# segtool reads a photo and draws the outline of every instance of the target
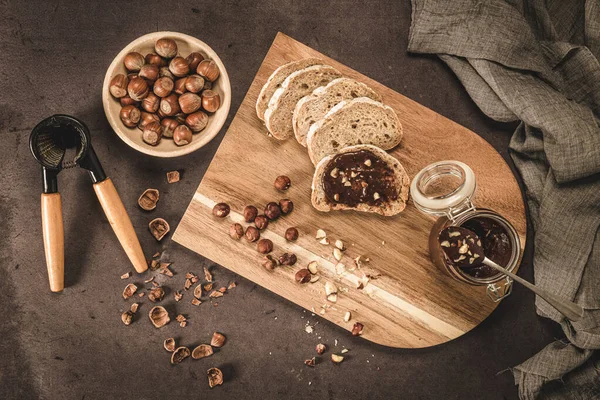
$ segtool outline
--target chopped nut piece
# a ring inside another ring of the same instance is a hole
[[[153,281],[154,279],[154,277],[152,277],[143,281],[145,282],[143,283],[149,283]]]
[[[337,192],[333,197],[334,201],[339,201],[340,196],[339,195]]]
[[[328,280],[325,284],[325,291],[327,296],[334,294],[338,292],[338,288],[334,284],[329,281]]]
[[[202,302],[198,299],[194,297],[191,302],[192,305],[197,306],[201,304]]]
[[[334,364],[338,364],[342,362],[344,359],[344,357],[340,355],[335,354],[331,354],[331,359]]]
[[[133,320],[134,314],[132,311],[127,311],[123,313],[122,313],[121,317],[122,321],[125,325],[130,325]]]
[[[135,284],[131,283],[125,287],[125,288],[122,294],[124,299],[127,299],[133,296],[137,290],[138,288]]]
[[[327,300],[333,303],[336,303],[337,301],[337,294],[331,294],[327,296]]]
[[[325,344],[320,343],[316,345],[316,350],[317,354],[321,355],[325,352],[327,348]]]
[[[163,345],[166,351],[172,352],[175,351],[176,343],[174,338],[166,338]]]
[[[129,278],[131,276],[131,272],[128,272],[122,275],[121,276],[120,278],[123,280]]]
[[[330,175],[331,177],[336,178],[338,177],[338,173],[339,171],[337,167],[331,170]]]
[[[161,286],[157,287],[156,287],[149,291],[148,298],[151,302],[160,302],[163,298],[165,293]]]
[[[373,164],[372,163],[370,159],[366,159],[364,162],[364,164],[368,167],[369,167]]]
[[[330,243],[329,239],[325,237],[326,238],[321,239],[320,242],[321,244],[325,245],[329,245]]]
[[[213,350],[211,346],[207,344],[201,344],[195,348],[194,349],[191,354],[191,357],[196,360],[199,359],[211,356],[213,354]]]
[[[320,279],[320,275],[312,275],[309,282],[311,283],[315,283],[316,282]]]
[[[222,287],[218,289],[219,292],[224,293],[228,290],[227,289],[226,287]]]
[[[447,241],[442,241],[440,244],[440,246],[445,247],[450,247],[450,242],[446,240]]]
[[[213,286],[213,283],[207,283],[203,285],[203,287],[204,291],[208,292],[212,290]]]
[[[279,263],[282,265],[292,266],[293,265],[297,262],[297,257],[295,254],[291,253],[283,253],[279,258]]]
[[[351,319],[351,312],[349,311],[347,311],[344,316],[344,321],[347,322]]]
[[[134,313],[136,313],[139,308],[139,303],[132,303],[131,308],[130,306],[130,311]]]
[[[344,349],[340,352],[343,354],[347,353],[349,350],[348,349]]]
[[[192,280],[189,278],[187,278],[184,285],[184,289],[187,290],[193,285]]]
[[[362,323],[358,322],[356,322],[353,327],[352,330],[352,335],[354,336],[358,336],[362,334],[364,326]]]
[[[202,294],[202,286],[203,285],[199,284],[195,287],[193,294],[195,298],[200,299]]]
[[[233,281],[228,285],[228,289],[231,289],[236,287],[237,286],[235,281]]]
[[[358,173],[354,171],[351,171],[351,178],[354,178],[358,176]]]
[[[177,171],[170,171],[166,173],[167,179],[167,180],[169,184],[179,182],[180,180],[180,172],[176,170]]]
[[[326,237],[326,232],[324,230],[320,229],[318,229],[316,235],[316,239],[322,239]]]
[[[352,185],[353,184],[349,181],[345,181],[347,182],[344,182],[344,186],[347,187],[351,187]]]
[[[226,338],[225,337],[224,335],[218,332],[214,332],[211,341],[211,346],[218,348],[222,347],[225,343]]]
[[[213,277],[208,268],[204,267],[203,268],[205,277],[205,281],[210,282],[214,281],[213,280]]]
[[[343,255],[340,249],[336,247],[336,248],[333,249],[333,255],[336,260],[339,261],[342,259]]]
[[[296,282],[303,284],[309,282],[311,277],[311,272],[307,269],[299,269],[295,275],[295,278]]]
[[[189,357],[191,353],[189,349],[186,347],[181,347],[177,348],[173,353],[171,359],[171,364],[178,364],[182,362],[185,358]]]
[[[177,318],[175,318],[177,322],[183,322],[187,320],[185,316],[182,314],[180,314],[175,317]]]
[[[223,383],[223,375],[220,369],[216,368],[210,368],[207,372],[209,387],[212,388],[218,385],[222,385]]]
[[[156,328],[160,328],[169,323],[170,322],[170,318],[167,311],[164,307],[160,306],[154,306],[149,312],[149,317],[152,323]]]
[[[458,250],[459,254],[466,254],[469,249],[469,247],[467,243],[464,243]]]
[[[345,264],[341,263],[337,263],[335,267],[336,273],[338,275],[343,275],[346,271]]]
[[[380,199],[380,194],[378,192],[374,192],[373,196],[374,200],[376,200]]]
[[[311,359],[308,359],[304,361],[304,364],[311,367],[314,367],[316,362],[316,357],[312,357]]]
[[[141,292],[137,295],[140,297],[144,297],[145,295],[145,293],[143,292]]]
[[[169,277],[173,277],[174,275],[172,271],[169,267],[168,264],[167,266],[161,267],[160,271],[158,272]]]
[[[450,237],[454,237],[459,236],[461,235],[460,231],[451,231],[448,236]]]
[[[176,302],[178,302],[182,299],[183,295],[180,291],[175,291],[174,294],[174,298]]]
[[[307,267],[311,274],[317,274],[318,270],[318,262],[314,260],[310,262],[309,263]]]
[[[156,259],[154,259],[150,262],[149,268],[153,271],[159,268],[160,264],[160,260]]]
[[[220,292],[215,290],[216,291],[212,291],[209,295],[210,298],[216,298],[224,296],[222,295],[224,294]]]
[[[338,240],[335,241],[335,247],[339,249],[340,251],[344,251],[345,249],[345,247],[343,241],[338,239]]]

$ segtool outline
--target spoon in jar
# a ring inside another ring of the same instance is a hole
[[[468,269],[477,267],[483,264],[493,268],[516,281],[535,293],[547,302],[568,319],[574,322],[580,320],[584,312],[583,308],[579,305],[573,302],[566,300],[544,290],[523,279],[507,270],[485,256],[480,238],[475,233],[468,229],[461,227],[452,226],[444,229],[440,234],[439,239],[440,245],[450,263],[457,267],[464,269]]]

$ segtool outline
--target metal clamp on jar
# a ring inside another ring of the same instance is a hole
[[[411,196],[416,207],[424,213],[439,217],[432,227],[429,239],[429,252],[431,260],[440,270],[458,280],[473,285],[487,285],[487,295],[496,303],[510,294],[513,280],[485,264],[475,268],[463,269],[452,264],[440,246],[439,235],[448,226],[462,226],[476,233],[481,239],[483,248],[488,258],[512,272],[518,264],[521,251],[520,241],[517,232],[507,219],[492,210],[481,208],[476,208],[473,202],[476,190],[476,181],[475,174],[469,166],[459,161],[440,161],[427,166],[416,175],[411,184]]]

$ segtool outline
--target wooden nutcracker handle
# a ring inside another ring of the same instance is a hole
[[[45,255],[50,286],[51,292],[61,292],[64,288],[64,229],[63,225],[61,197],[59,193],[43,193],[41,197],[42,226]]]
[[[130,219],[113,183],[110,178],[106,179],[93,185],[94,189],[107,218],[117,237],[130,260],[138,273],[144,272],[148,267],[140,244]]]

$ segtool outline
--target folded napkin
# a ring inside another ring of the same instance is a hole
[[[600,2],[572,0],[435,0],[412,0],[412,21],[408,50],[412,52],[437,54],[452,69],[481,110],[497,121],[521,121],[510,142],[510,153],[525,184],[527,201],[534,232],[534,265],[535,283],[544,289],[576,302],[585,308],[585,316],[575,324],[568,321],[541,298],[536,298],[537,313],[562,325],[566,339],[550,344],[539,353],[512,370],[522,399],[600,399],[600,355],[600,309],[600,133]]]

